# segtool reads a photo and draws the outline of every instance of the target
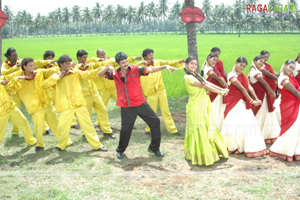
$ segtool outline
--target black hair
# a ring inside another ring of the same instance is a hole
[[[238,63],[245,63],[247,66],[248,63],[246,58],[244,57],[240,57],[235,61]]]
[[[261,59],[263,59],[265,58],[261,55],[257,56],[256,56],[253,61],[255,61],[255,62]]]
[[[128,58],[126,54],[123,52],[118,52],[115,56],[115,61],[119,64],[121,60],[124,60]]]
[[[154,51],[155,50],[151,49],[148,48],[144,50],[142,54],[142,57],[145,59],[146,56],[151,53],[154,53]]]
[[[268,54],[270,55],[269,51],[265,50],[263,50],[260,52],[260,56],[261,54],[262,56]]]
[[[215,53],[211,53],[206,57],[209,58],[207,57],[211,58],[216,57],[218,58],[219,56]]]
[[[211,53],[213,53],[217,51],[219,51],[221,54],[221,51],[219,47],[214,47],[211,49]]]
[[[291,60],[288,60],[284,63],[287,65],[292,64],[296,64],[294,60],[290,59]]]
[[[188,56],[190,57],[186,58],[185,63],[187,64],[193,60],[199,61],[194,57],[192,56]]]
[[[71,62],[72,61],[71,57],[65,54],[63,55],[59,58],[57,62],[58,62],[59,67],[61,68],[60,64],[64,63],[65,62]]]
[[[25,70],[23,66],[28,66],[26,65],[30,62],[33,62],[34,61],[33,58],[28,57],[23,59],[22,58],[21,67],[24,72]]]
[[[52,56],[54,59],[55,55],[54,51],[48,50],[46,52],[45,50],[44,56],[43,56],[45,60],[46,58],[47,57]]]
[[[77,51],[77,56],[76,54],[78,60],[78,57],[81,57],[85,55],[88,55],[88,52],[82,49],[81,49]]]
[[[13,48],[8,48],[7,52],[3,55],[8,58],[8,56],[12,55],[10,54],[17,51]]]

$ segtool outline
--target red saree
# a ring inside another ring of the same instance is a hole
[[[285,88],[283,87],[281,90],[279,87],[279,91],[281,94],[281,102],[280,106],[281,116],[281,130],[280,135],[284,134],[294,123],[296,120],[298,116],[300,99],[298,98]],[[289,76],[289,80],[292,85],[300,92],[299,85],[296,79],[290,75]]]

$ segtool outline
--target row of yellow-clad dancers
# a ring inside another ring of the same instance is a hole
[[[72,62],[67,58],[62,56],[61,62],[54,60],[55,55],[53,51],[46,51],[44,55],[44,60],[34,60],[30,58],[19,59],[15,48],[9,48],[5,54],[7,58],[1,68],[1,103],[2,109],[0,121],[2,129],[0,131],[0,138],[2,140],[6,125],[9,119],[13,124],[12,137],[17,137],[20,128],[28,145],[36,145],[36,151],[44,150],[43,133],[53,134],[58,138],[57,150],[63,150],[68,146],[73,144],[68,135],[71,127],[78,128],[81,126],[83,135],[95,150],[108,151],[100,142],[91,121],[91,116],[93,107],[97,115],[97,121],[95,126],[99,126],[105,135],[113,139],[116,138],[110,126],[106,107],[111,96],[116,102],[118,97],[115,82],[104,77],[100,77],[97,75],[103,67],[109,65],[116,68],[120,65],[112,58],[106,57],[105,52],[102,48],[96,51],[97,57],[88,58],[88,53],[84,50],[78,50],[76,63]],[[155,113],[159,105],[167,129],[171,134],[180,135],[176,127],[171,115],[166,94],[165,88],[160,71],[153,73],[149,70],[149,75],[140,78],[143,93],[146,97],[151,108]],[[184,60],[177,60],[169,61],[153,59],[153,50],[149,49],[145,49],[142,54],[143,62],[140,57],[126,57],[129,63],[139,60],[138,66],[149,68],[154,68],[165,65],[182,68],[184,64]],[[31,132],[26,119],[19,110],[22,100],[27,111],[32,117],[36,139],[34,139]],[[70,65],[66,72],[61,70],[64,65]],[[146,127],[145,134],[151,134],[150,127]],[[61,114],[58,119],[55,111]],[[79,125],[74,117],[78,119]]]
[[[298,73],[300,60],[299,55],[295,61],[289,59],[282,67],[279,76],[267,62],[270,54],[266,49],[253,59],[249,70],[248,77],[242,72],[249,62],[243,57],[238,58],[231,72],[227,74],[219,57],[221,49],[214,47],[202,66],[202,76],[196,72],[198,61],[191,57],[184,60],[166,61],[153,59],[153,50],[145,49],[142,54],[144,60],[137,63],[140,80],[137,85],[141,85],[142,92],[146,97],[152,111],[156,112],[159,105],[167,130],[174,135],[180,135],[175,125],[170,112],[165,89],[160,71],[170,65],[181,68],[185,65],[186,74],[184,78],[185,87],[190,95],[187,107],[187,120],[184,145],[186,159],[191,160],[193,164],[209,165],[219,160],[219,156],[228,157],[228,153],[244,153],[248,157],[265,156],[268,152],[265,144],[273,144],[269,151],[270,155],[289,161],[300,160],[297,129],[300,91],[298,80],[300,80]],[[122,125],[117,153],[117,158],[123,158],[125,150],[128,144],[132,128],[124,125],[133,114],[126,116],[127,108],[137,108],[137,115],[141,116],[147,124],[152,124],[153,129],[146,127],[146,133],[151,134],[152,139],[148,150],[160,158],[164,154],[159,151],[159,146],[151,145],[160,143],[160,132],[156,131],[153,120],[147,122],[147,118],[152,116],[143,116],[143,111],[150,109],[142,106],[146,101],[142,99],[135,99],[137,94],[132,93],[130,82],[126,81],[137,75],[128,73],[132,70],[126,63],[122,68],[122,61],[132,62],[136,60],[141,60],[141,57],[128,57],[121,54],[121,62],[107,57],[102,49],[97,50],[97,57],[87,59],[88,52],[81,50],[77,52],[78,63],[72,65],[72,70],[61,71],[62,67],[68,64],[69,59],[59,61],[59,67],[55,67],[54,55],[52,51],[45,52],[44,61],[31,60],[27,58],[23,60],[18,59],[16,51],[10,48],[5,55],[8,59],[2,64],[2,84],[9,82],[3,91],[8,93],[19,107],[22,100],[28,112],[32,117],[34,124],[34,130],[37,138],[36,149],[38,151],[44,148],[42,134],[50,128],[58,140],[57,149],[63,150],[72,143],[68,135],[71,126],[77,127],[74,113],[83,129],[83,134],[95,150],[108,151],[99,141],[90,119],[93,107],[98,117],[97,121],[105,135],[116,139],[108,122],[106,106],[110,97],[114,98],[121,108]],[[28,123],[7,95],[7,106],[2,107],[6,114],[1,122],[5,128],[8,118],[23,131],[25,139],[28,145],[33,145],[35,141],[28,127]],[[107,73],[112,70],[107,65],[120,68],[115,69],[115,73],[121,72],[121,79],[118,83],[118,75],[111,76],[111,80],[103,75],[102,71]],[[58,120],[53,108],[55,103],[56,112],[60,112],[60,120]],[[130,101],[140,103],[134,106],[130,105]],[[46,68],[35,72],[34,68]],[[11,116],[22,116],[21,120]],[[15,109],[15,115],[9,113]],[[12,134],[17,132],[15,127]],[[4,129],[0,136],[3,137]],[[100,90],[100,96],[96,90]]]

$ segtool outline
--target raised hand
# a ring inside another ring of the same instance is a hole
[[[165,65],[167,70],[170,74],[171,71],[172,73],[177,70],[179,69],[177,68],[175,68],[168,65]]]
[[[139,60],[140,62],[141,58],[142,57],[135,57],[135,60]]]

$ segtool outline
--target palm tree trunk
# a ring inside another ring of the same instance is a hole
[[[186,24],[187,35],[188,45],[188,52],[189,56],[192,56],[198,60],[197,42],[196,37],[196,28],[195,23],[190,23]],[[194,7],[194,0],[185,0],[185,3],[186,7]],[[200,72],[199,67],[199,63],[198,61],[198,66],[196,71],[199,72]]]
[[[198,60],[197,42],[196,37],[196,28],[195,23],[190,23],[186,24],[187,33],[188,47],[188,52],[189,56],[192,56]],[[199,64],[197,69],[198,73],[200,71],[199,68]]]

